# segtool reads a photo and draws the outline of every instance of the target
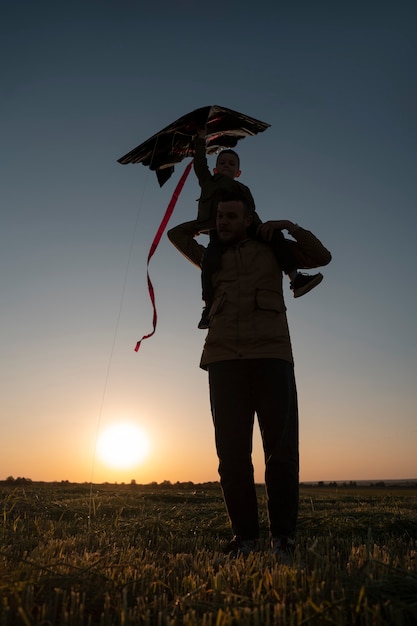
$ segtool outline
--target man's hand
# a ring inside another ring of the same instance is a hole
[[[259,235],[266,241],[271,241],[273,235],[276,230],[286,230],[291,233],[291,231],[296,229],[297,227],[294,223],[288,220],[273,220],[260,224],[257,230],[257,235]]]

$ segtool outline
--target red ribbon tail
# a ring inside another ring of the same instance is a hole
[[[147,276],[149,296],[153,307],[153,329],[149,334],[145,335],[136,343],[135,352],[138,352],[142,341],[150,337],[155,333],[157,322],[157,314],[154,290],[149,275],[149,264],[151,259],[159,244],[161,238],[165,230],[176,204],[192,166],[193,160],[187,166],[183,174],[174,191],[165,213],[156,233],[148,254],[147,265]]]

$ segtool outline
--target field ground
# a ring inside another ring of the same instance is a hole
[[[301,487],[298,545],[293,566],[278,563],[268,550],[266,504],[263,486],[258,486],[262,529],[262,552],[228,561],[219,550],[221,542],[231,537],[219,484],[87,485],[7,481],[0,484],[0,626],[114,626],[276,626],[292,626],[308,624],[414,626],[417,622],[417,487],[362,487],[338,488],[306,486]]]

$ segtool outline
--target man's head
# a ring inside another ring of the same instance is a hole
[[[253,211],[248,205],[246,197],[243,194],[231,192],[224,192],[220,198],[217,209],[216,225],[219,241],[225,244],[236,244],[248,238],[248,229],[253,220]]]
[[[218,173],[229,177],[233,179],[239,177],[241,172],[239,168],[240,166],[240,162],[238,154],[234,151],[230,149],[225,149],[220,152],[217,158],[216,162],[216,166],[214,169],[214,173]]]

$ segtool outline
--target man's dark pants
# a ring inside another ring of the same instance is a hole
[[[292,363],[279,359],[243,359],[218,362],[209,366],[209,378],[211,409],[215,428],[216,447],[219,460],[219,474],[225,502],[234,534],[242,539],[256,539],[259,535],[258,508],[254,480],[254,472],[251,458],[254,417],[256,412],[262,437],[265,459],[265,481],[267,494],[270,531],[273,537],[294,537],[298,512],[299,490],[298,423],[297,393]]]

